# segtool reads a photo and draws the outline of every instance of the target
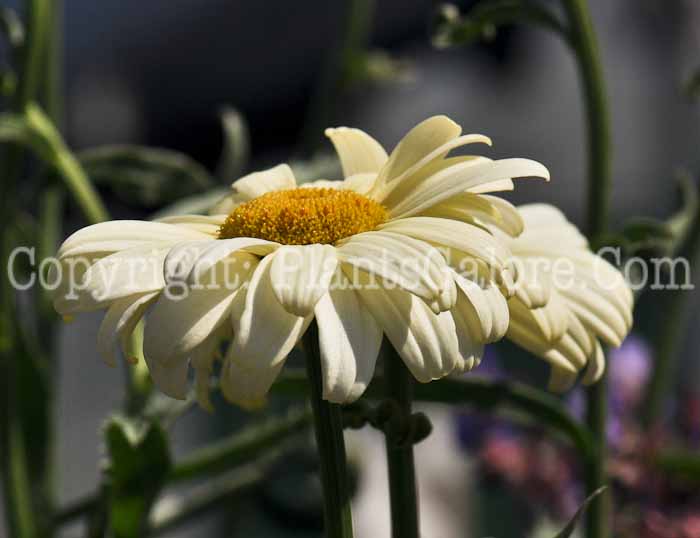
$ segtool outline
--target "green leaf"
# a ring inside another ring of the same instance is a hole
[[[151,506],[163,486],[172,467],[172,463],[166,436],[161,427],[154,421],[147,422],[116,416],[109,421],[105,429],[105,436],[109,459],[108,475],[110,480],[109,513],[110,528],[115,538],[139,538],[145,535]]]
[[[698,188],[687,174],[681,174],[678,179],[681,196],[681,208],[665,221],[647,217],[636,217],[629,220],[620,233],[602,239],[597,243],[608,245],[618,245],[623,247],[626,257],[642,253],[658,256],[669,256],[675,254],[684,242],[698,215]]]
[[[569,522],[560,533],[559,533],[553,538],[570,538],[572,535],[580,519],[587,508],[591,503],[595,499],[607,489],[607,486],[603,486],[593,492],[582,504]]]
[[[220,115],[224,139],[221,156],[217,168],[217,176],[222,180],[228,183],[232,183],[236,179],[241,176],[247,165],[250,155],[250,147],[248,126],[242,115],[234,107],[226,106],[221,111]]]
[[[493,38],[498,27],[507,25],[525,23],[541,26],[553,31],[568,40],[568,32],[556,16],[543,6],[521,0],[492,0],[480,2],[464,16],[460,15],[458,8],[450,3],[439,7],[436,29],[433,35],[433,45],[437,48],[447,48],[457,46],[469,45],[481,39],[487,40]]]
[[[186,155],[172,150],[131,145],[111,145],[88,150],[81,153],[79,159],[89,177],[98,185],[106,185],[120,198],[129,203],[135,203],[147,207],[154,207],[166,204],[183,197],[205,190],[213,185],[213,181],[207,170],[201,165]]]
[[[54,152],[50,142],[46,140],[42,132],[33,125],[29,120],[27,115],[23,115],[11,113],[0,114],[0,142],[9,142],[18,144],[27,147],[33,151],[43,160],[50,162],[54,159]]]
[[[21,20],[15,11],[11,8],[3,7],[0,11],[0,29],[6,38],[11,47],[16,50],[23,46],[25,39],[25,30]]]
[[[220,187],[218,188],[209,190],[203,193],[186,197],[173,203],[154,213],[149,217],[152,221],[173,215],[194,214],[206,214],[212,206],[231,192],[230,187]]]

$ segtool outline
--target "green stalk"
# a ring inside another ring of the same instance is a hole
[[[585,101],[585,108],[587,123],[588,179],[587,228],[589,238],[599,238],[607,230],[610,207],[611,175],[611,129],[603,71],[599,56],[598,46],[586,0],[562,0],[569,22],[571,42],[577,62]],[[605,376],[588,390],[586,421],[594,439],[594,454],[587,472],[587,491],[589,495],[607,482],[605,467],[606,448],[607,383]],[[606,538],[609,534],[609,518],[607,508],[611,502],[609,488],[592,502],[586,517],[587,538]]]
[[[17,367],[19,346],[17,341],[19,332],[13,307],[14,293],[6,281],[0,288],[0,377],[2,400],[0,422],[0,474],[2,478],[6,516],[10,534],[19,538],[34,538],[40,534],[30,480],[29,463],[22,429],[17,412],[19,396],[16,389]],[[45,40],[50,19],[50,0],[32,0],[26,2],[27,38],[20,59],[18,83],[11,107],[14,112],[21,113],[27,104],[36,98],[41,81]],[[16,209],[11,204],[16,198],[10,195],[19,178],[24,153],[22,148],[14,145],[5,147],[0,162],[0,212],[2,229],[6,231]],[[2,246],[3,255],[13,246],[9,244],[9,234],[5,234]]]
[[[385,430],[391,512],[392,530],[392,538],[418,538],[420,534],[419,527],[419,518],[413,449],[413,443],[411,439],[400,439],[392,438],[389,431]],[[413,388],[413,378],[401,359],[391,346],[384,346],[392,351],[385,354],[385,377],[386,397],[397,405],[396,409],[400,416],[399,420],[405,425],[409,423],[412,412]]]
[[[310,396],[314,420],[315,434],[320,461],[320,473],[323,490],[325,534],[326,538],[352,538],[353,532],[349,486],[346,465],[346,458],[343,434],[343,424],[342,409],[340,405],[329,403],[323,399],[322,375],[317,326],[314,320],[308,329],[303,341],[306,354],[306,367],[309,380]]]
[[[642,418],[642,422],[646,428],[654,428],[662,417],[664,403],[673,382],[679,349],[683,340],[683,335],[688,323],[689,303],[693,295],[689,289],[665,290],[665,295],[660,298],[660,305],[659,312],[663,312],[663,322],[653,342],[655,360],[653,366],[653,371],[648,384]],[[681,257],[688,260],[690,268],[696,268],[700,260],[700,212],[697,211],[690,232],[681,251]],[[679,281],[684,276],[673,266],[670,275],[674,280]]]

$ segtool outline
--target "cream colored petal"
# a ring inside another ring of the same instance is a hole
[[[415,170],[411,169],[388,185],[380,185],[379,179],[375,183],[375,187],[369,195],[384,206],[391,209],[403,203],[405,199],[411,196],[427,182],[432,181],[434,177],[443,180],[458,173],[462,178],[467,176],[467,170],[479,169],[493,164],[493,160],[482,156],[466,155],[446,158],[436,151],[432,159],[423,163]],[[461,140],[466,137],[459,137],[456,141]],[[453,146],[452,142],[448,146]]]
[[[473,317],[465,317],[464,314],[473,314],[468,310],[457,305],[451,311],[455,325],[459,352],[461,357],[456,363],[453,373],[463,373],[471,369],[480,362],[484,352],[484,339],[479,327],[475,325]]]
[[[513,180],[509,178],[484,183],[467,189],[469,193],[479,194],[508,191],[513,191],[515,187]]]
[[[389,182],[396,178],[446,143],[458,137],[461,133],[461,127],[446,116],[441,115],[429,118],[418,124],[403,138],[392,152],[386,164],[380,173],[380,177],[385,181]]]
[[[477,185],[502,179],[524,177],[541,177],[549,180],[549,173],[543,165],[535,161],[524,159],[505,159],[491,162],[481,162],[467,161],[456,164],[428,177],[407,194],[396,204],[388,204],[391,218],[401,218],[411,216],[421,212],[457,194]]]
[[[553,344],[563,336],[568,328],[569,314],[567,303],[562,300],[560,296],[555,293],[544,307],[529,309],[516,298],[511,298],[508,303],[512,319],[527,325],[548,343]]]
[[[296,180],[290,167],[286,164],[282,164],[263,171],[252,173],[241,178],[232,184],[232,192],[234,196],[243,201],[251,200],[269,192],[283,190],[293,189],[297,188]]]
[[[454,278],[459,290],[458,298],[453,313],[458,312],[460,317],[470,328],[470,333],[481,343],[490,343],[501,339],[506,333],[509,322],[509,313],[508,304],[505,298],[493,284],[489,283],[482,286],[455,273]]]
[[[189,353],[198,346],[229,318],[237,291],[247,280],[257,264],[257,259],[249,254],[239,252],[236,256],[218,264],[211,271],[211,276],[203,281],[201,287],[191,287],[184,290],[181,295],[163,293],[147,317],[144,342],[144,351],[151,361],[163,364]]]
[[[299,316],[307,316],[311,314],[317,302],[327,291],[338,264],[335,248],[329,245],[313,244],[307,245],[281,246],[275,253],[270,270],[270,277],[274,293],[278,301],[289,313]]]
[[[267,393],[279,374],[284,364],[284,359],[272,366],[268,364],[244,363],[238,360],[230,347],[221,372],[220,385],[223,395],[228,401],[248,410],[257,410],[265,405]]]
[[[419,216],[426,216],[459,220],[467,223],[474,224],[486,229],[494,227],[511,236],[516,236],[523,232],[524,224],[516,207],[508,202],[494,196],[478,195],[472,193],[464,192],[451,197],[419,214]]]
[[[567,370],[552,366],[548,385],[548,389],[553,392],[562,393],[566,392],[572,387],[576,380],[577,375]]]
[[[61,246],[56,257],[61,258],[69,256],[87,255],[93,252],[113,252],[130,248],[151,246],[152,243],[174,243],[181,241],[210,238],[207,234],[180,226],[156,222],[128,220],[120,220],[101,223],[85,227],[68,237]]]
[[[437,245],[454,248],[482,260],[488,264],[503,270],[507,264],[510,254],[503,244],[487,232],[475,226],[457,221],[430,217],[410,217],[389,222],[379,227],[381,231],[398,233]]]
[[[535,258],[523,257],[517,257],[513,259],[516,275],[516,279],[514,283],[514,292],[519,301],[526,307],[530,309],[540,308],[546,305],[549,301],[553,291],[553,285],[544,268],[549,267],[548,260]]]
[[[576,376],[578,369],[572,364],[570,360],[557,351],[535,331],[530,327],[522,324],[517,319],[511,319],[506,337],[521,347],[542,358],[553,366],[570,372]]]
[[[160,290],[164,285],[162,274],[163,261],[169,249],[156,249],[149,247],[135,248],[115,253],[98,260],[84,271],[75,273],[75,280],[72,285],[68,281],[74,278],[66,266],[64,278],[67,282],[54,292],[54,308],[63,315],[94,310],[106,307],[113,301],[132,295]]]
[[[382,332],[373,317],[361,303],[355,291],[351,289],[332,289],[316,304],[314,312],[318,326],[321,361],[323,376],[323,398],[334,403],[345,403],[354,401],[362,394],[371,380],[382,339]]]
[[[200,251],[198,256],[192,266],[187,278],[188,282],[193,283],[200,282],[211,268],[223,259],[228,257],[233,253],[240,251],[244,251],[259,256],[265,256],[275,251],[280,246],[278,243],[267,241],[262,239],[239,237],[241,238],[225,239],[210,242]]]
[[[231,330],[229,324],[224,324],[211,334],[191,352],[191,365],[195,373],[195,383],[196,397],[198,402],[201,407],[209,412],[213,412],[213,406],[210,399],[211,383],[211,376],[214,363],[218,356],[219,348],[223,339],[230,336]]]
[[[234,339],[230,347],[233,355],[241,365],[246,367],[269,368],[277,365],[284,360],[306,330],[312,317],[302,317],[291,314],[284,309],[275,296],[270,276],[270,270],[275,254],[264,257],[258,265],[248,286],[245,298],[240,309],[234,308],[232,312],[232,321],[234,332]]]
[[[360,286],[357,293],[416,379],[423,383],[443,377],[453,370],[460,356],[454,321],[449,311],[437,315],[432,312],[424,302],[413,295],[402,290],[378,288],[372,289]]]
[[[576,302],[570,301],[568,304],[569,309],[574,313],[585,327],[610,346],[617,347],[621,344],[624,334],[619,332],[609,324],[608,320],[604,317],[600,317],[598,313]]]
[[[377,177],[377,173],[364,173],[362,174],[356,174],[348,177],[342,182],[342,186],[341,188],[353,191],[360,194],[365,195],[371,191],[376,181]]]
[[[187,228],[210,235],[215,238],[218,237],[218,232],[220,227],[226,219],[227,214],[218,214],[214,215],[186,215],[165,217],[157,220],[156,222],[171,224]]]
[[[604,373],[606,366],[604,352],[599,342],[595,341],[595,349],[591,356],[582,381],[585,385],[589,385],[598,381]]]
[[[343,127],[326,129],[325,133],[331,140],[339,156],[344,176],[347,177],[362,173],[378,172],[388,159],[387,153],[377,141],[366,133],[358,129]]]
[[[188,392],[188,379],[189,361],[187,357],[182,357],[177,359],[166,365],[153,361],[144,355],[148,367],[149,373],[154,384],[161,392],[173,398],[182,400],[186,399]]]
[[[148,306],[157,297],[158,292],[139,294],[123,298],[116,301],[109,307],[100,326],[97,337],[97,350],[105,362],[111,366],[116,366],[116,350],[121,338],[131,334]]]
[[[447,264],[439,251],[426,242],[390,232],[367,232],[350,237],[338,247],[338,256],[341,261],[363,271],[381,277],[384,281],[398,286],[422,298],[431,306],[434,302],[436,311],[449,310],[457,298],[452,294],[442,294],[446,290],[452,292]]]

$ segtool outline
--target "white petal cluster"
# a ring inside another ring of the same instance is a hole
[[[505,200],[485,193],[512,189],[514,177],[549,177],[544,165],[525,159],[494,160],[474,155],[448,156],[454,149],[473,143],[491,143],[481,135],[461,135],[461,128],[445,116],[435,116],[413,128],[389,155],[376,140],[360,130],[342,127],[326,131],[340,158],[345,179],[339,182],[320,180],[302,187],[348,189],[385,207],[389,217],[374,229],[344,238],[332,244],[288,244],[251,237],[220,238],[219,231],[233,209],[265,194],[299,188],[290,167],[283,165],[240,178],[209,216],[185,215],[154,222],[114,221],[87,227],[69,237],[58,252],[63,269],[78,280],[64,283],[56,292],[55,307],[63,314],[102,309],[107,311],[99,332],[98,347],[107,362],[114,363],[118,344],[123,344],[139,321],[145,318],[144,355],[155,384],[165,393],[180,399],[187,394],[189,367],[193,367],[199,403],[209,409],[209,380],[216,360],[221,359],[220,387],[227,400],[248,408],[260,405],[290,353],[314,319],[318,326],[325,399],[342,404],[359,398],[371,380],[383,336],[388,339],[418,381],[426,382],[473,368],[481,360],[484,345],[506,335],[555,364],[555,385],[562,386],[586,363],[593,363],[588,379],[599,376],[598,338],[615,345],[628,330],[631,301],[626,289],[605,297],[532,284],[511,257],[565,254],[575,260],[580,282],[589,282],[589,268],[597,259],[564,219],[549,224],[550,208],[527,208],[520,212]]]

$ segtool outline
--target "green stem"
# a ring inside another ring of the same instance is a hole
[[[311,414],[308,410],[291,409],[286,415],[269,419],[260,424],[256,424],[216,444],[196,450],[175,465],[166,480],[167,485],[179,484],[184,481],[198,479],[204,476],[223,473],[242,465],[251,463],[263,456],[268,457],[270,451],[286,445],[294,436],[306,431],[311,421]],[[99,503],[99,494],[80,499],[62,510],[56,515],[56,525],[62,525],[95,510]]]
[[[325,534],[326,538],[352,538],[353,532],[350,498],[343,433],[343,420],[341,406],[323,400],[322,375],[317,324],[313,321],[304,337],[304,349],[306,353],[306,367],[309,380],[310,396],[313,413],[315,434],[320,461],[320,473],[323,490]]]
[[[419,525],[419,518],[413,449],[413,443],[411,439],[395,439],[385,430],[390,497],[392,532],[393,538],[418,538],[420,534]],[[409,423],[412,412],[413,388],[413,378],[401,359],[391,346],[384,346],[392,351],[385,354],[385,375],[386,397],[397,404],[397,409],[405,424]]]
[[[230,438],[198,450],[177,464],[173,469],[168,479],[169,484],[200,477],[204,475],[218,473],[253,460],[266,448],[280,444],[293,435],[305,431],[310,422],[311,416],[307,410],[292,409],[286,416],[270,419],[259,425],[254,426]]]
[[[610,206],[611,176],[611,133],[608,106],[602,66],[600,61],[597,42],[586,0],[562,0],[569,22],[571,43],[576,57],[584,96],[587,122],[588,179],[587,228],[589,238],[594,239],[605,233],[608,225]],[[588,397],[586,422],[594,438],[595,453],[587,471],[587,493],[591,493],[607,482],[605,469],[606,445],[607,383],[604,377],[588,390]],[[607,490],[592,502],[586,516],[587,538],[606,538],[609,534],[608,507],[611,493]]]
[[[30,478],[30,462],[27,457],[27,448],[17,410],[20,396],[17,392],[18,369],[16,363],[19,359],[17,319],[13,311],[14,291],[6,281],[0,285],[0,370],[2,402],[0,414],[0,474],[2,478],[6,516],[10,534],[19,538],[33,538],[40,535],[38,519],[40,514],[36,513]],[[36,98],[41,81],[43,55],[50,12],[50,0],[31,0],[26,3],[27,27],[27,38],[20,59],[18,83],[11,107],[14,112],[21,113],[29,102]],[[12,189],[16,189],[22,163],[23,149],[14,145],[5,147],[0,163],[0,213],[2,230],[8,230],[8,222],[16,210],[11,204],[17,197],[9,195]],[[10,239],[7,234],[3,238],[2,247],[3,255],[10,251]]]
[[[673,382],[679,348],[683,341],[683,334],[687,327],[688,307],[689,302],[693,296],[691,290],[682,288],[665,290],[664,295],[659,298],[660,306],[658,311],[662,313],[660,328],[653,343],[654,349],[654,358],[653,371],[649,381],[642,418],[642,422],[646,428],[654,428],[662,417],[664,403]],[[691,268],[696,268],[700,260],[700,212],[696,211],[694,221],[681,252],[680,259],[687,259]],[[681,273],[685,269],[682,265],[677,269],[674,265],[671,269],[670,276],[674,282],[683,282],[685,275]]]
[[[569,21],[571,42],[577,62],[585,103],[588,160],[587,165],[588,185],[587,208],[587,231],[590,238],[596,238],[607,231],[610,210],[611,174],[611,130],[604,76],[595,33],[585,0],[563,0],[565,10]]]

